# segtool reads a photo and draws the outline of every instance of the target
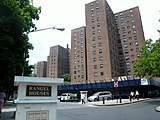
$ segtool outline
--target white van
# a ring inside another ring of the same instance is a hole
[[[61,97],[60,98],[61,103],[63,101],[69,101],[67,102],[71,101],[69,102],[74,101],[78,101],[77,94],[69,93],[62,93]]]
[[[95,101],[101,100],[105,99],[103,100],[108,100],[112,99],[112,93],[109,91],[105,91],[101,92],[97,92],[92,95],[93,96],[88,97],[88,101]]]

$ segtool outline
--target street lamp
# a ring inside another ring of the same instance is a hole
[[[48,27],[50,28],[45,28],[36,30],[34,31],[30,31],[30,33],[35,32],[46,30],[50,29],[54,30],[55,29],[63,32],[65,29],[66,28],[60,28],[52,27]],[[24,66],[22,69],[22,77],[24,73]],[[25,57],[25,51],[24,53],[24,59]]]
[[[55,30],[53,29],[59,30],[63,32],[65,29],[66,28],[59,28],[53,27],[49,27],[49,28],[37,29],[39,30],[31,31],[32,32],[36,32],[46,30],[50,29]]]

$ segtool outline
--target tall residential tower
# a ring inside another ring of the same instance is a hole
[[[115,14],[109,5],[106,0],[96,0],[85,5],[86,29],[84,29],[85,27],[80,28],[72,30],[71,47],[71,63],[74,65],[71,65],[71,80],[73,84],[78,81],[83,82],[89,83],[87,82],[94,82],[107,81],[116,80],[121,77],[125,77],[127,79],[134,79],[133,65],[134,61],[139,55],[139,51],[142,47],[144,43],[144,36],[140,13],[138,7],[131,8],[127,10],[122,11]],[[78,51],[82,50],[81,45],[81,40],[85,41],[83,45],[83,55],[85,57],[83,62],[85,66],[83,70],[86,73],[82,73],[80,67],[83,63],[79,61],[83,58],[76,57],[81,55]],[[82,78],[81,75],[87,75]],[[83,37],[81,36],[83,32]]]
[[[118,77],[119,66],[118,61],[118,52],[117,43],[118,37],[116,31],[117,31],[115,21],[114,14],[112,10],[106,1],[107,0],[96,0],[96,1],[89,3],[85,5],[86,25],[86,39],[87,59],[87,68],[88,80],[92,82],[97,81],[112,81],[110,80]]]
[[[67,48],[63,48],[62,46],[56,45],[57,46],[50,47],[50,53],[47,59],[47,77],[54,78],[60,78],[65,74],[69,74],[69,49],[67,44]]]
[[[86,83],[87,77],[86,59],[86,54],[87,56],[86,51],[86,28],[84,27],[79,27],[81,28],[77,28],[71,31],[71,49],[72,47],[71,52],[71,60],[70,60],[72,64],[71,65],[70,71],[71,73],[71,79],[73,83]]]

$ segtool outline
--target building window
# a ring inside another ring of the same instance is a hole
[[[138,42],[135,42],[135,46],[138,46]]]
[[[128,34],[131,34],[131,31],[128,31]]]
[[[94,37],[91,39],[94,41],[97,39]]]
[[[134,23],[134,20],[130,21],[133,23]]]
[[[131,28],[129,27],[131,26],[127,26],[127,29]]]
[[[99,15],[99,12],[97,10],[96,14]]]
[[[101,20],[99,19],[101,18],[97,17],[97,21]]]
[[[135,15],[131,14],[131,18],[133,18],[133,16]]]
[[[134,40],[137,40],[137,36],[134,36]]]
[[[102,49],[101,50],[100,48],[99,53],[102,53]]]
[[[101,38],[101,36],[98,36],[99,41]]]
[[[96,31],[99,33],[102,31],[98,30]]]
[[[122,12],[118,15],[123,15],[123,12]]]
[[[93,24],[94,20],[94,19],[91,20]]]
[[[96,62],[96,58],[93,58],[93,62]]]
[[[136,34],[136,30],[133,30],[133,33]]]
[[[96,28],[94,27],[96,26],[92,25],[92,29]]]
[[[100,23],[99,24],[98,22],[97,27],[100,27]]]
[[[136,48],[136,52],[139,52],[139,48]]]
[[[125,54],[129,53],[128,49],[125,49],[124,52]]]
[[[92,13],[94,9],[92,7],[91,11]]]
[[[94,65],[94,69],[98,68],[97,67],[97,65]]]
[[[125,55],[125,59],[128,60],[129,58],[128,54],[126,57]]]
[[[124,19],[124,17],[121,17],[120,20],[123,21]]]
[[[98,76],[97,72],[94,72],[94,76],[97,77]]]
[[[131,47],[130,51],[134,51],[133,47],[132,49]]]
[[[127,38],[123,38],[123,42],[126,42],[127,40]]]
[[[97,47],[96,46],[96,44],[93,44],[93,48]]]
[[[92,12],[91,14],[92,18],[94,15]]]
[[[95,33],[95,31],[92,31],[93,36]]]
[[[131,55],[131,58],[134,58],[134,55]]]
[[[82,58],[85,56],[82,54],[81,57]]]
[[[103,76],[105,74],[102,72],[100,72],[100,75]]]
[[[133,37],[129,37],[129,40],[133,39],[131,38]]]
[[[125,27],[122,27],[122,31],[125,31],[126,30]]]
[[[127,64],[125,65],[130,66],[130,63],[128,62],[125,63]]]
[[[125,37],[126,36],[126,32],[122,33],[122,36]]]
[[[100,68],[103,68],[103,64],[100,64]]]
[[[133,25],[132,28],[135,28],[137,26]]]
[[[81,60],[81,63],[85,62],[83,61],[85,60]]]
[[[127,72],[131,72],[131,69],[129,68],[127,68]]]
[[[126,24],[123,22],[122,21],[121,26],[124,26]]]
[[[93,53],[94,56],[96,54],[96,50],[94,50]]]
[[[102,42],[99,42],[99,47],[103,46],[102,45]]]
[[[99,60],[102,61],[103,59],[102,55],[101,57],[100,55]]]

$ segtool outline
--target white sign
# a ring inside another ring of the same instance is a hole
[[[149,85],[148,79],[144,78],[141,78],[141,85]]]

